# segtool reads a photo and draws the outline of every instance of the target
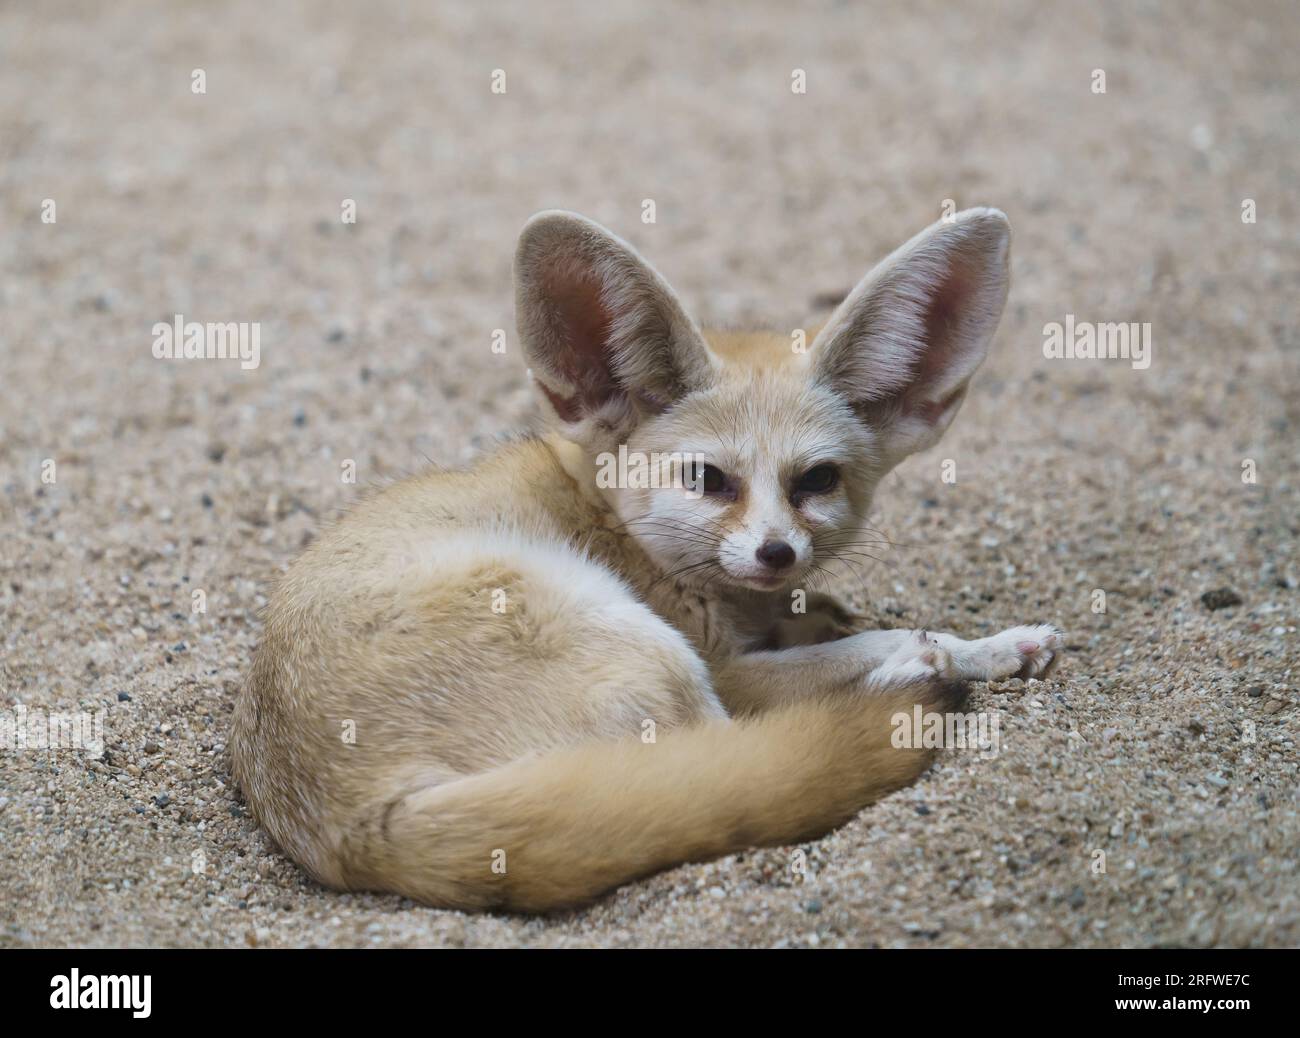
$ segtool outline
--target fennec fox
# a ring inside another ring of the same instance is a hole
[[[359,504],[289,567],[268,606],[264,636],[234,714],[233,771],[253,811],[281,848],[324,884],[398,892],[439,907],[541,911],[579,904],[622,883],[677,863],[819,836],[927,768],[927,751],[890,745],[895,713],[957,708],[967,680],[1042,673],[1054,660],[1061,638],[1050,626],[1021,627],[975,641],[902,629],[845,635],[844,614],[831,598],[806,590],[832,564],[864,550],[862,527],[876,483],[905,456],[934,444],[953,418],[999,320],[1008,288],[1009,225],[1001,211],[974,208],[922,231],[860,281],[803,353],[785,335],[702,334],[663,279],[626,243],[574,213],[542,212],[524,227],[515,258],[517,325],[553,431],[503,446],[466,471],[437,470],[399,482]],[[622,448],[621,479],[602,478]]]

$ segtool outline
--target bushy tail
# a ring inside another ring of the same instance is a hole
[[[382,802],[364,827],[370,834],[343,851],[347,886],[394,891],[439,907],[545,911],[579,904],[630,880],[682,862],[709,859],[751,846],[787,844],[826,833],[884,794],[912,782],[929,765],[929,751],[893,747],[891,717],[920,703],[927,710],[954,710],[965,700],[963,686],[938,683],[895,692],[804,701],[755,717],[673,730],[649,745],[637,740],[579,745],[511,763],[491,771]]]

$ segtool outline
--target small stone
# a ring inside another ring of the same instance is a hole
[[[1071,890],[1067,898],[1067,902],[1070,907],[1077,910],[1083,907],[1086,903],[1086,896],[1084,891],[1081,886],[1076,885]]]
[[[822,902],[816,899],[812,899],[805,903],[804,907],[806,912],[813,914],[819,914],[822,910]]]
[[[154,796],[154,802],[158,807],[163,808],[167,807],[171,802],[170,798],[166,793]]]
[[[1201,720],[1194,718],[1188,722],[1188,729],[1195,735],[1203,734],[1207,729]]]
[[[1207,777],[1206,781],[1217,788],[1222,789],[1227,788],[1229,784],[1228,780],[1222,776],[1217,774],[1213,774]]]
[[[120,702],[127,702],[131,700],[130,696],[127,692],[121,691],[117,693],[117,700]]]
[[[1250,686],[1246,690],[1246,694],[1253,698],[1257,698],[1263,695],[1265,690],[1263,684],[1258,684]]]
[[[1213,611],[1242,604],[1242,599],[1234,590],[1225,587],[1205,592],[1200,599],[1207,609]]]
[[[1273,714],[1278,712],[1282,709],[1284,705],[1283,701],[1276,699],[1271,699],[1264,705],[1264,712],[1268,714]]]

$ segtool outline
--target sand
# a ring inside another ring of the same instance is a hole
[[[0,750],[0,944],[15,946],[1021,946],[1294,945],[1300,942],[1297,716],[1297,292],[1297,16],[1293,4],[974,4],[770,5],[406,5],[6,4],[0,14],[0,611],[3,711],[101,712],[105,752]],[[822,840],[677,868],[554,919],[467,915],[320,888],[275,851],[239,805],[225,750],[233,698],[257,640],[267,584],[324,521],[361,493],[432,462],[459,465],[536,417],[513,328],[510,259],[520,225],[539,208],[575,208],[629,238],[657,264],[705,324],[809,326],[881,255],[941,214],[944,200],[1003,207],[1015,228],[1012,295],[992,353],[949,437],[885,481],[873,522],[896,542],[883,561],[839,584],[871,621],[980,636],[1020,622],[1053,621],[1069,633],[1066,659],[1050,680],[975,686],[974,708],[999,721],[999,752],[948,751],[926,777]],[[190,320],[260,323],[260,364],[154,359],[154,324]],[[1043,327],[1077,321],[1150,323],[1151,364],[1045,358]]]

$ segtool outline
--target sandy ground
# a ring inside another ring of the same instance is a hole
[[[742,945],[747,946],[1294,945],[1300,942],[1297,601],[1297,161],[1299,17],[1291,4],[965,4],[954,10],[913,3],[738,6],[653,5],[404,5],[360,4],[129,4],[0,5],[0,597],[4,710],[102,711],[106,752],[0,750],[0,945]],[[557,919],[477,917],[318,888],[275,852],[240,807],[224,753],[233,697],[258,636],[266,583],[354,495],[433,461],[458,464],[535,416],[514,338],[509,267],[515,234],[535,209],[576,208],[630,238],[666,273],[703,322],[792,328],[813,321],[884,252],[938,216],[944,199],[1005,208],[1015,228],[1012,296],[991,357],[949,439],[887,480],[875,522],[897,542],[885,561],[841,587],[873,621],[981,635],[1018,622],[1052,620],[1069,631],[1069,657],[1051,680],[976,687],[974,703],[1002,725],[997,756],[951,751],[926,778],[821,841],[678,868]],[[261,322],[261,365],[154,360],[152,326],[179,313],[192,320]],[[1151,322],[1154,362],[1047,360],[1042,328],[1070,312],[1080,320]],[[1211,611],[1201,596],[1224,587],[1241,602]],[[490,351],[495,328],[509,330],[505,356]],[[792,70],[806,70],[807,94],[791,93]],[[357,223],[341,222],[343,199],[356,200]]]

